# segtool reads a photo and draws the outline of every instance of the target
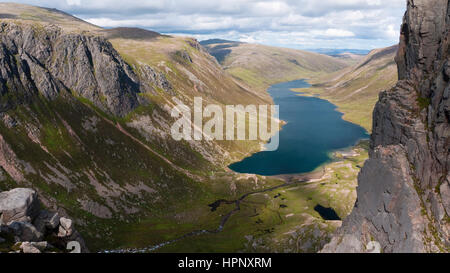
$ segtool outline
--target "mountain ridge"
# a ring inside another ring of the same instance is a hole
[[[244,82],[250,86],[263,92],[271,85],[279,82],[295,80],[302,78],[310,78],[319,76],[321,74],[334,72],[348,66],[348,63],[341,59],[335,58],[317,53],[300,50],[262,45],[222,40],[221,39],[203,42],[205,47],[211,55],[215,56],[218,61],[224,68],[229,73],[234,77]]]

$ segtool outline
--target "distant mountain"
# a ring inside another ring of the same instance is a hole
[[[241,44],[242,42],[228,40],[220,39],[210,39],[208,40],[199,41],[201,45],[206,46],[214,44],[227,44],[232,43],[237,44]]]
[[[216,58],[219,63],[223,63],[224,62],[226,57],[232,52],[232,48],[237,47],[244,43],[233,41],[231,41],[219,39],[211,39],[209,40],[201,41],[200,44],[206,48],[210,54]]]
[[[324,73],[329,73],[339,70],[348,66],[347,61],[316,53],[299,50],[238,42],[218,39],[202,41],[203,46],[207,49],[210,54],[214,56],[223,67],[227,71],[236,78],[259,90],[264,90],[270,85],[278,82],[314,77]]]
[[[343,70],[318,80],[321,84],[309,89],[308,93],[316,95],[331,101],[338,106],[340,111],[344,112],[344,118],[348,120],[364,127],[370,132],[372,128],[372,112],[380,92],[394,86],[397,80],[397,68],[394,59],[399,46],[393,46],[386,48],[373,50],[366,56],[353,65]]]
[[[44,23],[49,24],[54,24],[64,28],[68,30],[79,30],[92,31],[101,30],[101,28],[78,18],[62,11],[56,9],[32,6],[28,5],[12,3],[0,3],[0,19],[6,19],[25,20],[30,23],[33,22],[40,24]]]
[[[141,40],[154,39],[162,36],[161,34],[156,32],[138,28],[124,27],[119,27],[117,28],[105,29],[103,31],[108,39],[120,39],[118,38],[127,39],[132,39]]]
[[[358,55],[365,55],[369,54],[371,50],[351,49],[336,49],[324,48],[320,48],[318,49],[306,49],[309,51],[327,55],[332,56],[338,56],[342,54],[348,53]]]

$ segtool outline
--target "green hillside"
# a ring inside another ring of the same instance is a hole
[[[301,92],[321,97],[330,101],[338,106],[338,110],[344,113],[344,119],[360,125],[367,129],[370,132],[372,128],[372,114],[375,104],[378,100],[378,94],[382,91],[390,89],[397,81],[397,67],[394,59],[397,51],[397,46],[393,46],[387,48],[374,50],[362,60],[358,63],[341,71],[314,80],[312,83],[315,83],[314,87],[306,90],[302,88]]]
[[[311,78],[337,71],[344,68],[348,65],[346,61],[341,59],[315,53],[292,49],[267,46],[263,45],[242,43],[238,42],[219,40],[210,40],[201,42],[209,52],[219,60],[224,69],[236,78],[241,80],[250,86],[259,90],[265,90],[271,85],[275,83],[303,78]]]

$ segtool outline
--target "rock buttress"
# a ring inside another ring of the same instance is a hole
[[[379,242],[383,252],[448,252],[450,248],[450,160],[449,156],[450,144],[450,84],[449,32],[450,24],[450,0],[408,0],[407,7],[401,30],[400,44],[396,60],[399,72],[399,81],[395,87],[390,90],[382,92],[374,111],[373,133],[371,139],[370,156],[358,178],[358,198],[353,211],[330,242],[321,252],[367,252],[366,246],[371,241]]]

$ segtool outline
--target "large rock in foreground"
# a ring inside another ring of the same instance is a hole
[[[31,253],[54,252],[66,252],[69,245],[80,246],[75,251],[89,252],[82,237],[75,229],[73,221],[70,218],[60,217],[58,213],[44,210],[41,211],[37,194],[33,189],[18,188],[5,192],[0,192],[0,212],[1,216],[0,229],[0,252],[16,252]]]
[[[10,191],[4,192],[0,192],[0,224],[7,224],[14,221],[20,222],[23,221],[31,222],[36,218],[39,213],[40,208],[39,203],[36,192],[32,189],[18,188]]]

